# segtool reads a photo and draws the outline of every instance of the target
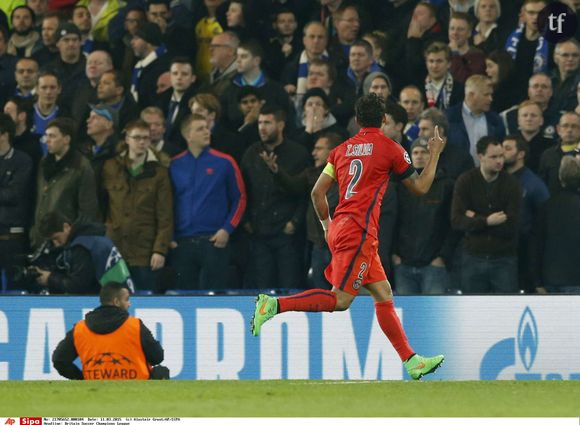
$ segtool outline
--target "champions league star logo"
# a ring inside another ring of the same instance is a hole
[[[83,368],[90,368],[98,366],[107,365],[130,366],[133,362],[127,357],[123,355],[118,353],[108,352],[103,352],[89,359],[83,364]]]

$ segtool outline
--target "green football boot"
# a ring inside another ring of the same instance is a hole
[[[416,354],[403,363],[408,373],[413,380],[420,380],[423,376],[434,372],[440,367],[444,360],[444,355],[439,355],[432,357],[423,357],[417,354]]]
[[[256,299],[256,303],[255,312],[251,322],[251,328],[253,336],[259,336],[262,325],[277,314],[278,303],[276,298],[264,294],[260,294]]]

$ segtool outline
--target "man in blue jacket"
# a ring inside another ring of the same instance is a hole
[[[174,191],[175,233],[175,247],[171,255],[171,263],[177,273],[177,288],[182,289],[200,289],[209,290],[229,288],[227,277],[230,255],[228,242],[231,234],[239,224],[246,206],[246,193],[241,173],[234,159],[228,155],[210,148],[210,132],[205,118],[197,113],[187,117],[180,127],[189,148],[173,158],[170,167],[170,175]]]
[[[465,94],[464,101],[460,104],[451,107],[445,111],[449,122],[450,131],[448,137],[449,144],[457,145],[464,148],[469,151],[475,162],[476,167],[479,165],[479,158],[475,148],[477,143],[483,136],[489,136],[502,139],[505,134],[505,129],[501,118],[496,112],[490,111],[493,89],[490,81],[488,77],[481,75],[473,75],[467,79],[465,86]]]

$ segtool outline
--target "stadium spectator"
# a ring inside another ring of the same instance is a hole
[[[467,80],[465,90],[465,97],[462,103],[454,106],[445,111],[449,122],[449,143],[459,146],[469,152],[478,166],[480,153],[477,153],[476,145],[481,138],[485,136],[491,136],[501,139],[505,134],[505,129],[502,120],[496,112],[490,111],[493,90],[489,78],[481,75],[474,75]]]
[[[540,159],[539,169],[538,173],[547,185],[551,195],[553,196],[559,192],[562,188],[559,177],[559,171],[562,158],[566,155],[572,154],[580,142],[580,116],[573,112],[566,112],[561,117],[556,129],[558,135],[560,140],[558,144],[544,151]]]
[[[166,47],[170,58],[180,56],[191,57],[195,57],[196,44],[193,42],[195,35],[192,28],[187,28],[182,26],[175,20],[168,0],[151,0],[147,2],[146,19],[150,22],[158,25],[162,33],[163,43]]]
[[[178,145],[177,142],[173,142],[165,139],[166,130],[165,125],[165,117],[162,110],[157,107],[147,107],[140,112],[140,119],[149,125],[151,142],[151,146],[157,153],[162,164],[164,165],[168,165],[171,158],[184,150],[185,146]],[[180,140],[184,136],[180,136]]]
[[[522,202],[518,241],[518,273],[519,289],[529,293],[535,292],[535,279],[532,265],[533,251],[536,241],[536,231],[535,227],[540,209],[550,196],[546,185],[525,163],[530,151],[528,142],[520,136],[506,136],[502,144],[506,171],[518,178],[522,189]]]
[[[416,380],[436,370],[445,358],[441,355],[426,359],[416,353],[411,347],[394,308],[392,291],[378,256],[377,224],[381,194],[386,188],[391,171],[403,178],[404,184],[417,195],[425,194],[429,189],[433,180],[438,155],[444,142],[437,137],[429,143],[434,160],[429,162],[420,177],[406,159],[407,153],[398,145],[389,141],[379,130],[383,120],[383,100],[372,94],[360,98],[356,105],[356,114],[361,130],[359,134],[330,153],[327,166],[317,181],[312,192],[314,207],[324,229],[332,255],[331,263],[324,272],[333,286],[332,290],[313,289],[291,296],[276,298],[263,294],[258,296],[251,328],[253,336],[258,336],[264,323],[278,314],[290,311],[327,312],[347,310],[363,285],[373,296],[378,323],[400,357],[411,378]],[[336,181],[339,186],[340,200],[331,223],[326,195]],[[359,167],[355,181],[348,170]],[[374,146],[372,154],[370,146]]]
[[[133,284],[126,263],[111,240],[105,236],[105,226],[101,223],[80,220],[74,221],[57,211],[46,213],[37,223],[40,236],[45,240],[50,240],[53,246],[61,249],[49,271],[36,267],[38,274],[37,283],[51,294],[67,294],[78,295],[95,294],[99,292],[100,287],[111,281],[127,284],[134,291]]]
[[[131,40],[136,33],[140,26],[145,20],[145,11],[139,6],[136,5],[127,7],[123,25],[123,35],[119,37],[110,37],[111,52],[114,60],[115,69],[120,69],[124,75],[130,75],[132,70],[138,59],[136,58],[131,45]]]
[[[41,36],[41,40],[37,41],[35,48],[33,49],[32,56],[42,68],[45,65],[51,62],[58,57],[59,53],[57,46],[57,31],[63,19],[60,13],[55,11],[48,11],[42,19]]]
[[[450,71],[454,79],[462,84],[472,75],[484,73],[486,68],[484,53],[480,50],[471,46],[469,42],[473,27],[470,15],[462,12],[453,12],[450,19],[448,32],[449,40],[449,46],[452,53]]]
[[[200,93],[191,98],[189,102],[191,113],[203,116],[206,118],[211,135],[211,147],[219,151],[227,154],[233,157],[239,165],[247,146],[244,139],[239,134],[232,131],[223,124],[221,118],[221,106],[219,100],[214,95],[207,93]]]
[[[380,31],[373,31],[363,35],[362,39],[363,39],[371,44],[373,51],[373,56],[374,60],[382,69],[386,69],[388,57],[388,51],[387,38],[384,32]]]
[[[165,131],[164,138],[176,144],[185,145],[179,130],[182,121],[189,113],[188,102],[197,92],[200,89],[196,83],[197,78],[193,70],[193,66],[187,57],[176,57],[171,60],[170,69],[171,88],[163,93],[159,98],[157,104],[163,111],[165,119]]]
[[[453,78],[450,72],[451,60],[451,50],[447,45],[441,42],[435,42],[428,46],[424,52],[425,63],[427,70],[427,76],[424,80],[425,97],[427,101],[427,107],[436,107],[440,109],[445,110],[460,103],[464,95],[464,86]]]
[[[412,86],[406,86],[400,91],[399,98],[399,104],[406,110],[408,121],[405,125],[404,129],[404,133],[408,142],[411,143],[419,137],[419,128],[418,124],[420,116],[425,107],[425,102],[421,91],[418,87],[410,85]]]
[[[156,24],[149,22],[144,22],[137,30],[131,41],[131,45],[136,57],[140,59],[134,66],[132,76],[131,93],[134,99],[141,108],[154,105],[156,101],[155,86],[160,75],[167,71],[169,67],[168,58],[166,54],[166,50],[162,45],[163,41],[161,31]]]
[[[35,18],[35,14],[29,6],[23,5],[13,9],[11,16],[12,34],[9,40],[5,40],[7,43],[7,53],[18,57],[19,58],[31,56],[36,45],[40,38],[39,34],[34,30]]]
[[[209,75],[208,86],[216,96],[221,97],[227,93],[231,85],[231,80],[237,71],[237,66],[236,57],[237,51],[240,41],[236,34],[228,31],[213,36],[209,48],[211,69]],[[196,74],[201,78],[197,73],[196,67]]]
[[[394,268],[396,294],[404,295],[417,294],[442,294],[447,290],[449,277],[446,268],[450,265],[458,238],[456,233],[451,230],[450,216],[451,202],[453,193],[454,181],[439,170],[435,176],[430,190],[422,197],[413,196],[405,187],[399,185],[397,190],[398,204],[397,222],[393,247],[392,263]],[[422,172],[429,160],[430,154],[427,141],[420,137],[413,144],[410,149],[413,166],[418,172]]]
[[[109,42],[109,33],[108,26],[112,19],[118,14],[119,10],[125,3],[118,0],[105,0],[104,2],[96,0],[79,0],[76,6],[85,6],[89,9],[93,23],[91,33],[93,39],[98,42]]]
[[[463,173],[474,167],[474,161],[470,154],[464,149],[446,142],[440,156],[437,167],[438,173],[440,170],[448,177],[455,180]],[[438,127],[440,137],[447,142],[447,135],[449,131],[449,123],[444,113],[438,109],[434,108],[429,108],[422,112],[419,118],[419,138],[427,141],[434,136],[436,126]]]
[[[534,173],[538,172],[541,157],[543,152],[555,144],[555,140],[546,138],[541,132],[544,122],[541,107],[536,103],[528,100],[521,103],[518,108],[518,124],[519,130],[518,134],[528,143],[528,151],[525,156],[525,163]]]
[[[101,50],[95,50],[87,56],[85,68],[85,76],[77,87],[74,92],[74,97],[71,102],[71,116],[77,123],[81,123],[86,120],[90,112],[89,104],[97,103],[97,92],[98,84],[102,76],[105,72],[113,70],[112,58],[108,52]]]
[[[317,88],[307,90],[303,97],[303,108],[302,127],[298,129],[293,139],[303,146],[310,153],[313,149],[315,143],[319,138],[322,133],[337,133],[344,141],[348,136],[346,130],[337,124],[337,120],[330,111],[329,99],[324,90]]]
[[[243,117],[238,107],[237,95],[241,87],[248,86],[253,86],[259,89],[262,98],[269,104],[273,104],[277,105],[283,109],[288,119],[288,125],[289,129],[293,128],[292,124],[295,119],[294,111],[289,97],[283,88],[281,84],[271,79],[265,75],[262,69],[262,64],[264,52],[259,43],[255,41],[248,41],[240,44],[237,50],[237,55],[236,64],[237,74],[233,77],[232,84],[227,93],[222,97],[224,106],[224,111],[223,118],[227,126],[231,129],[237,129],[243,124]]]
[[[44,70],[49,70],[57,75],[61,84],[62,90],[60,96],[61,102],[72,107],[73,100],[76,96],[78,90],[87,78],[85,74],[86,64],[86,57],[81,53],[80,44],[80,32],[74,24],[66,22],[61,24],[57,31],[56,37],[57,41],[56,45],[59,52],[57,57],[43,67]]]
[[[337,77],[336,69],[331,62],[321,59],[314,59],[309,63],[306,84],[306,89],[320,88],[324,90],[329,99],[331,113],[336,117],[338,122],[343,126],[346,126],[353,114],[355,98],[355,91],[353,86]],[[303,95],[294,95],[294,103],[298,117],[302,117],[303,113],[302,106],[302,101]]]
[[[515,293],[518,287],[517,270],[517,259],[518,227],[522,198],[520,185],[517,179],[503,170],[504,162],[503,148],[500,140],[490,136],[484,136],[477,143],[477,153],[479,157],[479,166],[461,175],[455,184],[451,214],[452,227],[456,230],[464,232],[463,243],[464,248],[461,269],[461,288],[464,294],[507,293]]]
[[[2,285],[4,289],[16,289],[14,280],[15,266],[23,264],[27,244],[26,231],[28,230],[31,204],[31,196],[24,196],[30,189],[33,178],[33,163],[26,153],[16,150],[13,146],[16,127],[10,116],[3,112],[0,116],[0,193],[2,194],[0,204],[0,274],[4,274],[6,279],[6,286]]]
[[[155,290],[156,272],[164,267],[173,235],[173,198],[167,166],[160,161],[156,153],[151,147],[150,127],[146,122],[139,120],[129,123],[124,130],[124,139],[119,154],[105,162],[102,173],[103,186],[107,194],[107,204],[106,215],[107,235],[112,239],[127,262],[136,290]]]
[[[123,128],[131,121],[137,118],[139,114],[139,109],[132,96],[126,92],[125,80],[123,75],[118,69],[104,72],[98,82],[96,94],[98,102],[106,105],[117,111],[119,124],[118,128]]]
[[[169,379],[169,371],[166,367],[158,365],[164,360],[164,349],[141,320],[129,316],[128,310],[131,304],[129,299],[130,293],[125,285],[113,282],[105,284],[100,292],[100,306],[87,314],[84,320],[78,321],[57,346],[52,355],[52,364],[62,377],[73,380],[107,380],[130,379]],[[82,371],[74,362],[79,356]]]
[[[249,147],[242,158],[241,167],[248,190],[248,207],[244,226],[251,239],[251,269],[246,277],[246,284],[253,288],[295,288],[301,281],[300,276],[302,255],[301,234],[306,208],[306,199],[298,196],[289,196],[288,191],[275,181],[267,166],[260,157],[261,151],[272,152],[277,156],[278,165],[291,175],[298,174],[311,164],[308,152],[301,146],[284,138],[285,116],[283,110],[265,105],[260,112],[258,124],[260,140]]]
[[[27,0],[26,5],[30,7],[33,11],[35,16],[35,20],[34,25],[35,29],[40,29],[42,19],[48,10],[48,0]]]
[[[306,193],[310,193],[315,183],[326,164],[330,152],[345,140],[338,134],[325,132],[320,134],[314,145],[312,156],[314,160],[314,166],[307,168],[297,175],[290,175],[283,169],[278,166],[276,154],[263,151],[261,156],[274,175],[274,179],[289,191],[292,195],[300,196]],[[308,203],[306,214],[306,235],[311,247],[310,253],[310,261],[311,285],[315,288],[328,289],[330,284],[324,276],[324,270],[330,262],[330,253],[325,238],[323,229],[314,210],[312,203]],[[335,184],[328,193],[329,210],[333,213],[338,201],[339,195],[337,186]]]
[[[307,89],[307,80],[310,63],[315,59],[328,60],[329,54],[327,50],[328,44],[328,36],[325,27],[319,22],[313,21],[304,25],[302,43],[303,41],[304,48],[298,57],[287,65],[282,74],[282,80],[285,90],[291,95],[303,95]]]
[[[21,58],[16,62],[15,71],[15,76],[16,86],[14,91],[14,95],[20,98],[31,99],[36,95],[36,89],[39,73],[38,63],[33,58]]]
[[[188,149],[173,159],[170,166],[170,175],[174,190],[175,212],[175,245],[171,253],[171,264],[177,273],[177,288],[182,289],[224,290],[229,287],[228,274],[230,262],[230,235],[238,227],[246,206],[246,195],[244,183],[239,168],[232,157],[210,148],[210,131],[205,117],[197,114],[192,114],[182,122],[182,133],[188,144]]]
[[[542,136],[548,139],[554,139],[556,135],[555,125],[557,124],[560,114],[554,108],[552,84],[549,76],[543,73],[533,74],[529,81],[528,88],[528,99],[539,105],[542,111],[544,123],[542,129]],[[518,114],[519,102],[500,113],[508,134],[516,134],[518,130]]]
[[[91,32],[92,28],[92,19],[88,7],[81,5],[75,5],[72,14],[71,22],[79,29],[81,36],[81,50],[83,54],[88,55],[99,48],[99,50],[108,48],[106,43],[97,43],[93,40]]]
[[[53,120],[58,117],[67,115],[63,107],[57,104],[61,91],[61,84],[56,74],[49,71],[42,71],[39,75],[36,92],[37,96],[37,100],[34,105],[33,120],[31,132],[43,136],[48,124]],[[43,151],[46,154],[47,149],[45,140],[41,138]]]
[[[375,71],[367,74],[362,85],[362,94],[374,93],[375,94],[385,101],[391,101],[392,84],[388,76],[383,71]],[[347,129],[349,135],[356,135],[360,129],[354,116],[352,116],[348,124]],[[356,47],[354,46],[356,51]]]
[[[580,251],[578,247],[580,243],[580,217],[578,213],[580,209],[580,158],[566,157],[561,160],[559,171],[559,176],[563,189],[549,199],[540,213],[538,229],[538,258],[535,276],[537,277],[536,286],[537,293],[553,293],[580,294]]]
[[[552,86],[554,90],[553,101],[554,103],[553,108],[559,113],[566,111],[572,111],[577,105],[576,87],[580,81],[580,45],[576,39],[570,39],[564,42],[556,44],[554,55],[554,60],[556,67],[552,73]]]
[[[501,4],[500,0],[475,0],[474,7],[474,14],[478,21],[474,29],[473,40],[473,45],[488,54],[493,51],[503,48],[503,42],[505,38],[503,34],[502,28],[498,26],[498,20],[501,16]]]
[[[6,53],[6,47],[7,33],[4,28],[0,27],[0,106],[5,100],[5,99],[9,94],[13,87],[15,82],[15,77],[14,73],[17,60],[15,56]]]
[[[363,95],[363,84],[369,73],[381,71],[380,67],[374,60],[372,46],[365,40],[359,39],[361,40],[355,40],[350,46],[348,61],[348,67],[346,73],[347,78],[350,84],[354,86],[356,95],[357,97]]]
[[[333,16],[334,36],[330,38],[329,49],[330,56],[335,61],[338,72],[341,73],[347,69],[349,61],[350,50],[354,42],[358,40],[360,36],[360,31],[361,27],[360,16],[358,8],[354,3],[344,2],[336,11]],[[372,46],[370,57],[372,58]]]
[[[539,14],[548,4],[548,0],[524,0],[522,10],[523,19],[519,25],[507,38],[504,48],[511,56],[515,64],[515,69],[514,74],[519,77],[513,81],[517,88],[515,91],[516,95],[515,102],[519,102],[525,98],[526,88],[526,83],[533,74],[540,72],[548,72],[551,48],[548,42],[540,33],[538,27],[538,18]]]
[[[485,73],[480,73],[487,75],[490,79],[493,89],[493,99],[491,109],[498,113],[505,110],[511,106],[514,98],[517,98],[514,88],[513,79],[516,77],[513,72],[514,68],[514,62],[510,55],[505,50],[497,50],[488,54],[485,60]]]
[[[211,70],[212,66],[215,66],[210,59],[212,55],[211,50],[214,43],[214,37],[218,34],[223,33],[226,26],[225,17],[225,11],[227,4],[222,0],[204,0],[202,5],[197,9],[201,12],[196,21],[195,30],[197,49],[195,60],[195,65],[196,73],[201,80],[206,80]]]
[[[420,85],[424,83],[425,68],[426,64],[429,71],[429,62],[422,59],[427,57],[427,49],[435,42],[439,42],[445,46],[446,36],[443,28],[437,20],[437,10],[435,6],[428,3],[420,2],[415,7],[411,19],[407,28],[407,39],[401,42],[402,56],[398,61],[405,70],[403,74],[405,84],[411,84]],[[441,76],[431,77],[438,82],[446,73],[450,66],[451,55],[449,49],[444,49],[438,44],[438,48],[431,52],[440,55],[443,51],[446,59],[437,56],[437,68],[444,68]],[[450,86],[446,90],[451,91]]]
[[[36,172],[43,154],[39,136],[35,134],[31,133],[30,129],[32,117],[32,104],[30,100],[26,100],[15,97],[9,99],[4,106],[4,113],[9,115],[15,124],[15,133],[12,142],[12,147],[27,154],[32,161],[33,167],[33,176],[37,176]],[[34,182],[31,181],[32,188]]]
[[[50,212],[58,211],[71,220],[83,219],[92,220],[97,219],[98,205],[96,194],[96,184],[93,170],[88,160],[81,155],[76,149],[72,148],[75,129],[71,119],[61,117],[50,122],[45,131],[45,137],[48,151],[48,155],[41,160],[36,187],[45,189],[37,191],[34,226],[31,230],[31,244],[36,247],[41,241],[41,237],[38,227],[41,219]]]
[[[297,33],[298,27],[294,11],[288,8],[282,8],[277,11],[273,24],[274,28],[274,35],[269,41],[267,47],[267,53],[264,66],[272,78],[279,81],[286,66],[297,58],[303,48],[302,41]]]

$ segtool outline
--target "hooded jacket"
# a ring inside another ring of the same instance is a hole
[[[109,334],[115,331],[125,323],[129,317],[129,313],[120,307],[108,305],[103,305],[90,312],[85,317],[85,323],[89,330],[95,333],[103,335]],[[55,368],[61,376],[70,379],[79,380],[83,380],[83,372],[73,363],[79,355],[76,348],[74,338],[74,328],[68,332],[63,340],[59,343],[52,356],[52,361]],[[149,365],[155,365],[161,363],[164,358],[164,351],[159,342],[155,340],[150,330],[139,320],[140,324],[140,340],[142,349],[146,360]]]

